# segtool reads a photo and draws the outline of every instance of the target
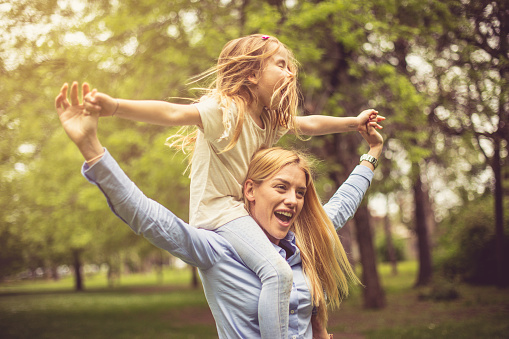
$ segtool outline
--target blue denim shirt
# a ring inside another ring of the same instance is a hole
[[[130,227],[137,234],[141,234],[156,246],[167,251],[199,269],[206,297],[215,320],[219,338],[260,338],[258,319],[258,302],[261,285],[259,278],[249,269],[244,264],[231,245],[223,238],[215,232],[191,227],[160,204],[146,197],[125,174],[107,150],[101,160],[90,167],[85,163],[82,169],[82,173],[88,181],[98,186],[105,196],[112,211]],[[290,298],[289,338],[312,338],[311,319],[313,307],[310,294],[302,268],[299,248],[296,247],[294,234],[290,231],[286,238],[282,240],[284,246],[294,252],[287,260],[293,271],[294,280]],[[365,166],[357,166],[350,176],[324,207],[336,228],[342,227],[354,214],[372,180],[373,172]],[[287,253],[281,247],[274,245],[284,258]]]

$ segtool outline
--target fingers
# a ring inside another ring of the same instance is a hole
[[[61,110],[63,97],[61,93],[59,93],[55,99],[55,108],[56,108],[58,113],[60,113]]]
[[[368,126],[373,127],[379,129],[383,129],[383,126],[382,126],[376,122],[372,121],[370,121],[369,123],[368,121]]]
[[[59,109],[63,110],[67,109],[68,106],[69,108],[69,103],[67,99],[68,84],[66,83],[64,83],[58,95],[55,100],[55,106],[58,112]]]
[[[373,127],[377,129],[384,129],[382,128],[384,127],[377,123],[383,121],[387,118],[383,116],[378,115],[378,112],[373,110],[372,114],[370,116],[368,123],[368,125]]]
[[[86,82],[82,84],[82,101],[84,101],[84,99],[90,91],[90,87],[88,83],[86,83]]]
[[[98,102],[96,95],[98,90],[94,89],[85,97],[84,104],[86,110],[90,112],[99,112],[102,110],[102,106],[99,105]]]
[[[71,88],[71,104],[74,106],[76,106],[80,104],[79,100],[78,99],[78,84],[76,81],[72,83]]]

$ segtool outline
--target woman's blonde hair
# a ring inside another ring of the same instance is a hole
[[[327,306],[338,308],[343,298],[347,297],[349,292],[349,283],[360,283],[351,266],[331,220],[326,213],[316,192],[312,176],[311,164],[307,156],[300,152],[292,150],[287,150],[276,147],[261,150],[255,153],[249,166],[246,178],[251,180],[256,184],[260,184],[265,180],[271,177],[284,167],[291,164],[297,164],[306,174],[307,188],[304,198],[303,208],[294,223],[291,229],[295,234],[297,247],[300,249],[303,269],[310,283],[310,288],[313,304],[318,307],[318,317],[322,324],[326,324],[328,317]],[[250,212],[249,202],[244,198],[246,209]]]
[[[292,52],[282,43],[276,37],[259,34],[255,34],[229,41],[222,49],[216,66],[194,78],[196,82],[215,76],[213,80],[205,90],[205,96],[218,98],[217,99],[223,109],[223,125],[226,131],[230,130],[232,123],[235,124],[233,135],[228,144],[222,152],[226,151],[234,147],[240,135],[246,116],[246,110],[249,105],[258,100],[253,89],[253,83],[248,79],[253,76],[256,78],[260,76],[269,58],[278,52],[281,48],[285,50],[288,56],[287,66],[292,75],[285,80],[274,92],[271,99],[271,103],[277,100],[278,104],[276,108],[267,107],[263,113],[274,129],[279,126],[285,128],[293,128],[299,100],[297,81],[298,67]],[[191,133],[188,132],[187,127],[183,127],[177,134],[167,140],[167,144],[182,150],[193,149],[197,136],[197,130]],[[238,114],[237,121],[230,122],[227,115],[228,110],[232,104],[236,103]]]

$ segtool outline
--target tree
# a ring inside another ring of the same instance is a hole
[[[281,18],[288,18],[278,29],[281,40],[288,40],[303,66],[302,86],[304,102],[304,114],[324,114],[336,116],[352,116],[369,107],[368,100],[361,89],[368,69],[354,65],[365,56],[360,41],[365,41],[366,37],[364,25],[374,18],[356,2],[332,1],[319,1],[314,4],[299,2],[286,13],[280,14]],[[364,288],[364,305],[368,308],[379,308],[385,306],[385,299],[376,268],[376,259],[367,206],[363,205],[358,210],[355,216],[356,233],[361,255]],[[318,138],[307,145],[322,158],[335,165],[330,168],[329,175],[337,185],[341,184],[358,162],[360,139],[358,135],[334,135]]]
[[[477,148],[484,158],[486,165],[490,167],[493,173],[493,184],[495,221],[498,276],[497,285],[501,287],[508,287],[509,277],[505,268],[504,254],[507,250],[504,245],[505,233],[504,235],[503,184],[503,169],[506,165],[507,149],[509,130],[509,46],[507,38],[509,34],[509,8],[507,3],[502,1],[467,1],[460,3],[449,1],[444,6],[458,19],[448,22],[442,22],[443,32],[438,38],[437,53],[438,59],[428,61],[434,66],[439,86],[436,107],[431,114],[434,120],[443,130],[451,134],[466,134],[473,135]],[[458,118],[451,119],[452,111]]]
[[[62,2],[41,6],[41,2],[20,1],[1,7],[2,22],[8,32],[1,40],[2,91],[6,96],[0,107],[2,114],[0,127],[6,131],[0,142],[2,174],[0,178],[2,182],[2,202],[13,198],[1,220],[0,229],[3,234],[9,234],[9,244],[15,244],[15,239],[20,239],[24,246],[9,245],[9,249],[19,249],[17,253],[8,253],[10,257],[26,258],[26,265],[47,266],[76,263],[78,274],[81,263],[101,257],[99,251],[111,251],[114,243],[117,250],[126,245],[125,238],[129,231],[124,225],[120,233],[116,228],[120,224],[108,210],[99,192],[78,175],[78,170],[81,163],[77,151],[64,136],[52,108],[52,101],[62,83],[71,79],[88,79],[94,86],[102,86],[105,91],[114,90],[121,82],[123,91],[116,96],[135,97],[151,94],[151,98],[165,98],[170,95],[179,96],[189,74],[181,71],[186,60],[179,57],[189,39],[173,47],[174,58],[163,58],[164,53],[173,53],[160,44],[160,36],[154,35],[154,25],[163,15],[144,16],[137,26],[122,25],[123,31],[118,24],[132,21],[121,17],[129,15],[105,2],[96,2],[87,6]],[[178,174],[178,180],[173,180],[174,185],[154,185],[153,194],[175,201],[186,182],[180,179],[185,167],[181,158],[172,160],[171,156],[162,154],[164,135],[169,132],[161,128],[143,127],[136,124],[103,119],[100,132],[109,137],[102,138],[113,153],[117,151],[127,168],[150,149],[153,157],[157,155],[164,160],[162,165]],[[146,55],[154,59],[135,58],[142,54],[135,46],[146,47],[133,40],[138,32],[141,41],[148,40],[145,46],[152,48]],[[164,69],[173,75],[172,80],[180,83],[169,91],[165,86],[157,87],[164,78]],[[142,161],[137,169],[145,173],[154,165]],[[181,24],[184,17],[165,20],[166,25]],[[182,213],[182,202],[176,202],[174,210]],[[82,289],[83,283],[77,273],[76,287]],[[152,149],[150,142],[160,142],[160,148]],[[151,82],[138,80],[147,78],[139,74],[153,76]],[[186,8],[172,8],[184,16]],[[12,270],[20,266],[10,259]],[[106,14],[105,9],[111,9],[115,15]],[[141,5],[143,14],[150,8]],[[203,59],[195,58],[197,64],[206,58],[205,53]],[[7,192],[16,189],[18,193],[11,195]],[[182,199],[187,200],[187,187]],[[132,68],[140,73],[129,74]],[[108,39],[108,45],[100,43]],[[139,13],[134,8],[130,13]],[[13,58],[22,54],[24,58]]]

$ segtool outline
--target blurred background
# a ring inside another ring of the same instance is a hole
[[[189,79],[213,66],[225,42],[247,34],[260,33],[276,36],[292,50],[300,64],[301,115],[355,116],[365,109],[374,108],[387,118],[382,131],[386,147],[364,204],[340,234],[365,287],[358,294],[362,309],[383,309],[390,306],[389,292],[380,277],[380,266],[392,277],[402,274],[400,267],[412,267],[408,288],[428,287],[420,296],[457,298],[459,285],[494,286],[506,296],[508,283],[509,186],[509,4],[504,0],[404,0],[330,0],[326,1],[270,0],[119,1],[115,0],[21,0],[0,2],[0,249],[0,292],[5,296],[24,284],[68,280],[69,290],[87,291],[87,282],[102,277],[104,286],[121,286],[121,276],[155,273],[159,285],[167,285],[182,263],[136,236],[111,213],[99,189],[87,183],[79,173],[83,158],[61,129],[54,107],[54,99],[64,82],[88,82],[93,87],[114,97],[130,99],[154,99],[186,102],[201,95]],[[143,192],[188,221],[189,180],[186,171],[186,155],[171,150],[163,143],[177,130],[112,118],[101,118],[99,138]],[[324,202],[346,178],[367,148],[359,134],[349,133],[302,140],[286,135],[280,145],[310,150],[319,162],[315,179]],[[186,274],[181,283],[199,287],[196,271],[183,267]],[[500,312],[508,316],[509,304],[507,298]],[[2,315],[13,318],[16,314],[4,309]]]

